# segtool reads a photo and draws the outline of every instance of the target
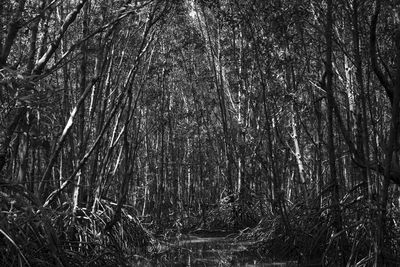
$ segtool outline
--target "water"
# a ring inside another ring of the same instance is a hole
[[[268,262],[260,256],[247,250],[247,246],[251,245],[251,242],[236,242],[236,240],[231,237],[209,237],[188,235],[165,248],[167,250],[144,265],[149,266],[188,266],[192,267],[205,266],[245,266],[270,267],[274,266],[287,267],[298,266],[296,262]]]

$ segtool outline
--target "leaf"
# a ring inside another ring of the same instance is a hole
[[[0,228],[0,233],[4,235],[17,250],[22,258],[25,262],[28,265],[26,266],[31,266],[26,258],[23,254],[19,247],[18,246],[14,241],[5,231]]]

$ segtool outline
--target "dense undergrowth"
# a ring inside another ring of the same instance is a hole
[[[279,211],[265,213],[261,210],[257,198],[250,199],[246,202],[234,201],[228,201],[228,198],[222,199],[218,205],[207,211],[196,231],[212,231],[236,231],[236,240],[244,240],[251,241],[252,245],[247,248],[248,252],[268,261],[283,261],[292,260],[306,264],[315,264],[319,266],[372,266],[374,259],[374,244],[376,229],[377,203],[368,199],[355,191],[343,196],[340,204],[343,231],[336,233],[329,200],[318,197],[314,199],[299,199],[293,203],[282,205]],[[393,206],[388,211],[384,253],[386,266],[398,266],[400,262],[400,211],[398,207]],[[344,243],[345,255],[340,255],[341,242]]]
[[[256,226],[241,233],[237,238],[241,239],[254,240],[253,245],[247,249],[265,259],[280,260],[294,260],[306,264],[316,264],[320,266],[341,266],[345,264],[349,266],[372,266],[374,259],[374,239],[376,220],[376,209],[373,204],[362,198],[349,200],[344,199],[341,205],[343,213],[343,230],[338,233],[334,232],[333,221],[328,208],[316,208],[316,200],[313,205],[306,206],[300,199],[296,204],[288,205],[285,210],[280,214],[265,216]],[[388,230],[385,234],[385,260],[386,266],[397,266],[400,262],[400,228],[398,224],[400,220],[400,208],[392,208],[387,216]],[[340,255],[340,243],[345,241],[345,255]]]
[[[115,212],[115,203],[102,200],[96,213],[81,207],[73,211],[71,202],[58,203],[56,208],[40,208],[30,205],[21,198],[12,197],[4,192],[0,196],[1,213],[0,218],[0,266],[122,266],[139,261],[148,261],[154,256],[169,249],[161,245],[163,241],[170,241],[184,233],[190,233],[202,231],[218,231],[237,232],[236,239],[253,241],[246,250],[262,259],[275,260],[292,260],[303,263],[312,263],[327,266],[340,266],[339,243],[346,239],[346,257],[348,266],[370,266],[374,259],[374,241],[376,205],[364,198],[348,195],[343,198],[340,206],[343,216],[343,231],[335,234],[329,206],[319,198],[307,202],[299,200],[294,204],[285,204],[279,212],[270,212],[266,214],[260,209],[259,200],[252,198],[242,201],[227,197],[206,210],[200,210],[180,217],[175,214],[166,214],[162,224],[154,223],[154,217],[139,220],[134,208],[127,206],[122,209],[121,218],[115,226],[108,230],[106,226]],[[395,266],[400,260],[395,256],[400,254],[400,212],[399,207],[391,207],[388,214],[385,249],[385,259],[388,266]]]
[[[122,266],[148,254],[157,247],[157,243],[150,232],[143,227],[132,210],[122,209],[121,219],[110,229],[106,231],[106,224],[111,220],[114,210],[113,204],[106,202],[102,202],[97,212],[92,212],[84,208],[73,211],[70,203],[65,203],[56,209],[38,208],[14,199],[3,193],[0,197],[1,214],[0,219],[0,266]]]

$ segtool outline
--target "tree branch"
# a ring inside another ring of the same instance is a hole
[[[35,74],[40,74],[43,70],[47,63],[55,52],[58,47],[59,46],[64,35],[68,28],[75,20],[80,11],[84,5],[87,1],[88,0],[80,0],[79,2],[73,11],[69,13],[65,19],[65,21],[61,27],[58,34],[57,38],[53,41],[41,58],[36,62],[36,65],[32,72]]]
[[[44,183],[49,177],[51,172],[51,170],[55,163],[66,139],[72,127],[73,123],[73,121],[79,109],[84,103],[84,101],[87,96],[91,91],[92,88],[97,81],[99,77],[98,76],[94,78],[93,78],[91,82],[87,87],[81,96],[76,105],[72,111],[68,121],[64,128],[63,132],[59,140],[55,150],[52,155],[40,182],[38,188],[38,193],[39,199],[41,193],[43,189]]]
[[[0,68],[1,68],[6,65],[7,60],[15,39],[21,26],[21,20],[22,12],[25,6],[26,0],[20,0],[18,8],[9,25],[3,48],[1,52],[0,59]]]
[[[391,103],[393,102],[393,91],[391,83],[380,68],[377,57],[376,42],[376,29],[379,15],[381,6],[380,0],[376,0],[375,3],[375,8],[374,13],[371,19],[370,32],[370,57],[373,70],[381,84],[384,88],[389,98]]]

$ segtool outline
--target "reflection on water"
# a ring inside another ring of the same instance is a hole
[[[274,262],[274,263],[262,261],[260,256],[249,252],[246,248],[251,243],[247,242],[235,242],[235,240],[231,238],[217,237],[203,237],[189,236],[177,242],[167,251],[153,260],[150,264],[145,264],[148,266],[189,266],[193,267],[204,266],[255,266],[259,267],[280,266],[290,266],[288,267],[298,266],[296,262]]]

